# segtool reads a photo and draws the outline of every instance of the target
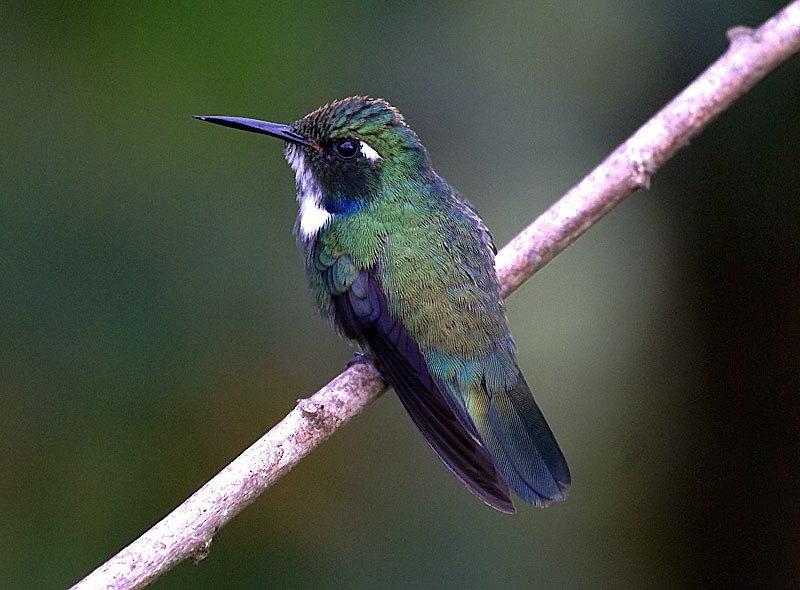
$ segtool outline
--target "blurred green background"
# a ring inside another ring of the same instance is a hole
[[[352,352],[313,314],[291,229],[296,213],[293,178],[276,141],[198,123],[192,114],[227,114],[289,122],[331,99],[359,93],[385,97],[399,108],[427,145],[438,171],[473,201],[502,245],[597,163],[726,49],[727,27],[759,24],[782,6],[780,1],[726,0],[711,2],[602,0],[594,3],[374,2],[108,3],[5,2],[0,12],[0,524],[0,568],[5,588],[60,588],[74,583],[162,517],[307,396],[340,371]],[[156,584],[158,588],[566,588],[797,587],[800,583],[800,404],[800,244],[800,59],[795,58],[745,97],[654,178],[652,191],[633,196],[510,298],[509,313],[524,369],[572,466],[574,484],[569,501],[542,512],[523,505],[515,518],[496,513],[479,503],[438,463],[392,394],[384,396],[224,529],[201,566],[183,564]]]

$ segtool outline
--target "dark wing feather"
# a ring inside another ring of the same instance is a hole
[[[336,316],[345,335],[366,345],[376,358],[387,380],[395,390],[407,411],[434,451],[459,480],[474,494],[486,503],[503,512],[514,512],[508,486],[497,470],[471,422],[454,410],[431,376],[419,347],[400,322],[390,314],[385,297],[377,281],[369,270],[361,270],[348,291],[332,297]]]

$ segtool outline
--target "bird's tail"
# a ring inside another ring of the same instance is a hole
[[[571,479],[569,469],[560,448],[541,411],[534,400],[530,389],[518,368],[518,378],[514,387],[482,395],[470,396],[472,403],[468,403],[466,409],[503,477],[509,485],[524,501],[543,508],[552,502],[565,500]]]

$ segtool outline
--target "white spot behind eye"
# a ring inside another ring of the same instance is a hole
[[[360,147],[360,151],[362,155],[372,162],[374,162],[377,160],[382,159],[378,152],[368,144],[363,141],[359,141]]]

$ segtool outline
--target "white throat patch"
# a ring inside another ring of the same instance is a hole
[[[310,170],[306,168],[305,157],[301,149],[292,145],[286,151],[286,157],[296,176],[297,199],[300,207],[298,222],[299,231],[302,238],[307,241],[313,239],[316,235],[332,218],[332,214],[321,206],[322,194]]]

